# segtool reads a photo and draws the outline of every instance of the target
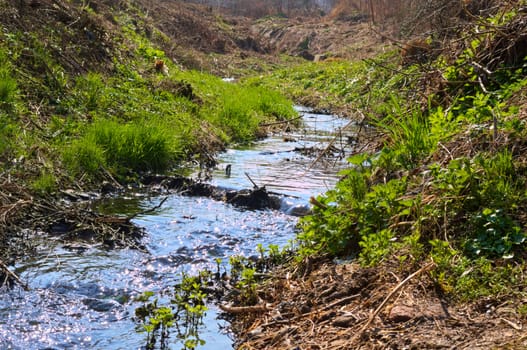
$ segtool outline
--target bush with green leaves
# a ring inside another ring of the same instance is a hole
[[[298,235],[299,259],[314,254],[355,257],[364,265],[376,265],[387,259],[397,259],[401,262],[414,261],[431,258],[437,265],[431,275],[444,291],[464,300],[503,292],[508,288],[515,290],[517,282],[522,280],[521,273],[527,245],[525,209],[527,205],[525,154],[521,150],[526,136],[525,119],[519,112],[525,109],[516,105],[525,94],[527,79],[525,58],[520,67],[503,65],[493,73],[489,82],[480,81],[482,72],[475,69],[474,60],[485,47],[480,40],[449,64],[441,57],[433,64],[448,81],[446,89],[449,99],[438,99],[428,95],[428,109],[411,99],[407,101],[402,96],[411,97],[412,83],[397,85],[416,72],[413,66],[409,72],[390,70],[381,82],[371,83],[377,89],[369,95],[378,104],[369,110],[369,121],[384,138],[381,146],[374,152],[357,154],[349,159],[350,169],[343,171],[341,179],[334,189],[315,199],[313,215],[300,219],[301,231]],[[506,22],[519,19],[512,14]],[[379,96],[381,91],[388,92],[383,99]],[[449,102],[439,106],[435,105],[438,101]],[[343,74],[340,82],[350,78]],[[360,98],[356,105],[363,106]],[[377,78],[383,74],[372,73]]]
[[[382,255],[375,252],[378,247],[387,253],[393,234],[390,230],[390,226],[394,221],[409,215],[409,207],[412,203],[400,197],[405,193],[406,187],[405,179],[396,179],[383,183],[372,185],[368,183],[369,179],[358,167],[342,172],[343,178],[336,186],[335,190],[328,191],[325,195],[319,197],[318,201],[322,205],[316,207],[313,215],[303,218],[300,222],[302,231],[299,235],[301,256],[325,252],[334,255],[348,254],[363,251],[362,259],[368,264],[378,261]],[[374,238],[380,232],[385,232],[385,236]],[[375,257],[370,261],[367,257]]]

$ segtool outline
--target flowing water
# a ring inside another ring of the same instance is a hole
[[[324,148],[330,141],[339,148],[344,147],[345,135],[340,135],[340,131],[348,122],[333,116],[313,114],[302,110],[305,127],[301,131],[273,136],[249,147],[228,150],[219,159],[220,164],[211,181],[216,185],[237,189],[253,187],[251,180],[260,186],[265,185],[268,190],[289,195],[283,202],[283,210],[245,210],[207,198],[191,197],[171,194],[158,210],[135,218],[134,222],[147,230],[144,240],[147,252],[130,249],[112,250],[78,244],[66,244],[43,237],[35,256],[17,264],[14,271],[31,287],[29,291],[18,289],[0,292],[0,349],[140,349],[145,343],[145,334],[137,333],[133,318],[135,308],[140,305],[132,299],[145,291],[159,291],[177,283],[181,277],[181,272],[194,273],[205,267],[215,269],[215,259],[220,258],[226,263],[230,255],[254,255],[256,245],[276,244],[282,246],[294,237],[298,217],[290,215],[297,208],[307,208],[309,197],[323,192],[335,185],[337,172],[344,162],[313,162],[315,158],[301,154],[313,147]],[[217,318],[218,313],[215,305],[209,305],[209,310],[200,329],[200,337],[206,343],[198,349],[232,349],[232,340],[224,329],[227,325]],[[101,203],[101,207],[119,214],[137,213],[156,206],[163,198],[138,193],[125,196]],[[169,339],[170,349],[179,349],[184,346],[176,339]],[[232,170],[229,177],[225,171],[228,164]]]

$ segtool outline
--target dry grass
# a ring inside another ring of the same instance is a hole
[[[488,299],[469,305],[450,304],[434,285],[426,271],[434,265],[422,267],[405,266],[395,262],[387,262],[376,268],[363,269],[355,263],[338,264],[326,261],[313,264],[311,272],[301,274],[297,271],[281,271],[263,285],[259,292],[262,303],[267,304],[266,311],[249,312],[245,314],[238,314],[233,327],[238,337],[237,348],[244,349],[396,349],[400,348],[425,349],[453,348],[460,349],[527,348],[527,341],[523,329],[527,324],[524,316],[520,315],[515,307],[517,301],[505,299]]]

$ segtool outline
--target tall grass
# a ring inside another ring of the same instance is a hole
[[[16,79],[11,76],[11,66],[8,61],[4,52],[0,49],[0,160],[6,157],[8,152],[11,147],[14,129],[16,128],[13,118],[16,111],[16,106],[18,98],[18,88]]]
[[[418,166],[420,161],[427,156],[434,150],[438,140],[438,135],[432,134],[430,124],[427,117],[419,110],[415,108],[408,110],[404,108],[394,96],[391,103],[392,109],[392,113],[382,120],[373,123],[378,129],[384,131],[388,136],[383,156],[389,154],[395,163],[395,167],[401,166],[406,169],[412,169]],[[386,167],[391,168],[388,164],[378,164]]]
[[[171,134],[157,126],[141,122],[122,124],[109,120],[102,120],[93,124],[81,139],[73,143],[63,154],[65,163],[73,174],[85,173],[93,176],[107,166],[118,174],[124,174],[128,169],[135,172],[152,171],[163,171],[167,169],[175,158],[172,146]]]
[[[213,124],[226,131],[230,140],[237,142],[245,142],[254,139],[261,123],[270,120],[283,120],[292,119],[296,114],[290,102],[282,96],[267,89],[256,87],[241,87],[237,86],[234,88],[231,87],[227,90],[231,93],[225,93],[222,98],[219,105],[216,106],[206,118]]]

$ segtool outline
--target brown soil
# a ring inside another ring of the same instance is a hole
[[[237,76],[241,68],[259,71],[262,64],[272,64],[278,62],[277,54],[286,54],[309,60],[331,58],[358,59],[372,56],[382,50],[381,38],[373,35],[364,17],[331,19],[323,17],[309,17],[254,19],[226,14],[219,14],[208,7],[174,1],[155,2],[144,0],[138,0],[150,15],[144,27],[155,27],[170,38],[170,42],[158,41],[170,58],[188,68],[204,69],[220,76]]]
[[[435,269],[433,263],[423,266],[404,266],[399,263],[385,264],[378,268],[363,268],[353,262],[337,263],[330,261],[314,261],[305,263],[303,271],[282,270],[264,284],[259,291],[259,306],[246,308],[224,307],[234,318],[233,329],[237,337],[237,348],[244,349],[457,349],[527,349],[527,320],[524,315],[519,315],[517,305],[527,301],[504,295],[484,299],[472,304],[455,303],[444,296],[428,275]]]
[[[258,41],[262,42],[273,51],[290,55],[303,57],[309,60],[335,58],[351,59],[356,60],[371,57],[382,50],[381,39],[376,37],[370,29],[369,23],[360,18],[353,20],[333,20],[326,18],[310,18],[274,19],[256,21],[251,27],[251,31]]]

